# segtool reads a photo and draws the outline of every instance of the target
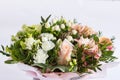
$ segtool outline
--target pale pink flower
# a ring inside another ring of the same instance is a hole
[[[84,38],[82,37],[78,40],[74,40],[78,42],[79,47],[81,47],[81,45],[85,45],[83,46],[87,48],[84,48],[84,53],[88,54],[89,55],[94,55],[94,58],[99,59],[101,55],[101,51],[100,53],[98,45],[96,45],[94,40],[92,39]]]
[[[67,63],[71,60],[71,56],[73,48],[72,42],[71,44],[67,39],[65,39],[60,46],[60,52],[58,53],[59,57],[58,63],[62,65],[67,65]]]
[[[113,46],[111,45],[106,47],[108,48],[107,49],[110,51],[114,50],[113,49]]]
[[[88,36],[93,34],[97,34],[93,29],[87,26],[84,26],[79,24],[78,26],[78,24],[73,26],[72,25],[72,29],[73,29],[78,31],[80,35],[83,35]]]

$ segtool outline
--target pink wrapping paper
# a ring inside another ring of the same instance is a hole
[[[37,68],[32,67],[28,65],[26,65],[22,63],[18,63],[18,67],[22,70],[24,71],[30,76],[37,79],[44,80],[84,80],[91,79],[100,78],[104,78],[107,74],[107,69],[117,66],[120,62],[113,62],[109,63],[106,64],[104,62],[103,65],[101,67],[102,71],[99,71],[99,70],[96,72],[92,72],[92,74],[85,73],[83,74],[78,75],[77,73],[68,72],[66,73],[61,73],[63,72],[59,73],[44,73],[44,74],[40,72]]]

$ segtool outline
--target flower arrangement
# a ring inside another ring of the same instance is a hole
[[[101,35],[101,32],[96,32],[91,28],[87,26],[83,26],[83,25],[76,22],[76,20],[70,21],[71,20],[68,21],[64,18],[62,17],[58,18],[54,18],[52,21],[48,21],[51,15],[46,18],[41,17],[41,21],[40,24],[36,25],[29,26],[25,25],[22,26],[22,30],[16,33],[18,34],[12,36],[11,41],[12,39],[12,44],[6,47],[2,46],[2,50],[0,50],[0,53],[9,57],[10,57],[10,59],[4,62],[10,64],[11,64],[20,62],[31,66],[34,67],[39,68],[39,70],[43,73],[62,72],[68,72],[83,73],[87,73],[91,71],[101,70],[100,66],[102,65],[101,62],[105,62],[105,63],[113,61],[118,58],[114,57],[116,56],[113,56],[114,51],[113,40],[115,38],[108,38]]]

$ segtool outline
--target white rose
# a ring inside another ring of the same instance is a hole
[[[42,49],[46,51],[48,51],[54,48],[55,46],[55,44],[51,41],[44,41],[46,42],[42,42]]]
[[[27,49],[31,50],[32,48],[32,46],[35,41],[31,36],[30,38],[26,38],[25,41],[26,49]]]
[[[63,24],[61,24],[61,29],[65,29],[65,25]]]
[[[43,41],[55,40],[57,38],[52,35],[54,34],[47,33],[43,33],[41,34],[42,40]]]
[[[67,40],[69,41],[73,41],[73,37],[71,36],[67,36]]]
[[[48,22],[46,23],[45,24],[45,28],[50,28],[50,24]]]
[[[48,38],[46,37],[42,37],[42,41],[45,42],[43,41],[48,41]]]
[[[72,34],[75,35],[77,34],[77,31],[76,30],[72,30]]]
[[[47,60],[48,56],[47,52],[41,49],[39,49],[34,57],[34,63],[44,63],[45,65],[46,62],[46,58]]]
[[[56,31],[60,31],[60,29],[59,25],[56,25],[55,28]]]

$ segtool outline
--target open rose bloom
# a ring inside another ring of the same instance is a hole
[[[90,27],[86,25],[84,27],[83,25],[70,20],[68,21],[64,18],[62,17],[53,19],[52,21],[48,21],[51,15],[45,19],[41,16],[41,21],[39,25],[33,25],[31,26],[23,25],[22,30],[20,30],[17,34],[12,36],[11,41],[12,39],[12,43],[10,46],[2,47],[3,50],[0,50],[0,53],[9,57],[11,59],[4,62],[10,64],[15,63],[19,63],[19,68],[26,72],[36,80],[79,80],[96,77],[100,77],[100,75],[106,72],[107,65],[109,65],[105,63],[112,62],[116,59],[117,59],[114,55],[113,57],[114,49],[113,41],[112,37],[111,39],[107,37],[101,36],[100,33],[95,31]]]

